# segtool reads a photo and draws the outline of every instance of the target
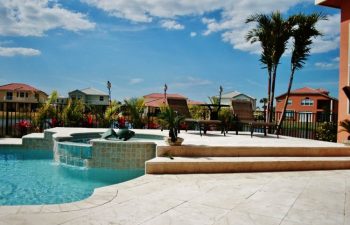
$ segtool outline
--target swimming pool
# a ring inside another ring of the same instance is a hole
[[[0,152],[0,205],[19,205],[30,204],[34,205],[43,204],[55,204],[71,202],[81,200],[90,196],[95,188],[118,183],[135,178],[144,174],[144,170],[138,169],[119,170],[96,168],[85,168],[58,164],[53,161],[53,154],[51,150],[36,150],[4,149],[2,148]]]

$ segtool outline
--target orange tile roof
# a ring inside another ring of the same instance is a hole
[[[32,91],[34,92],[39,91],[41,90],[37,89],[36,88],[26,84],[20,83],[11,83],[9,84],[8,84],[0,86],[0,90],[9,91]]]
[[[150,93],[152,94],[145,95],[144,98],[164,98],[164,93]],[[166,94],[167,98],[182,98],[186,99],[186,97],[179,94]]]
[[[305,87],[297,89],[291,91],[290,94],[307,94],[311,95],[310,94],[322,95],[326,97],[328,97],[334,99],[336,99],[330,96],[329,95],[329,91],[325,89],[320,88],[316,89],[308,87]],[[286,95],[288,93],[284,93],[276,97],[276,99],[280,98]]]

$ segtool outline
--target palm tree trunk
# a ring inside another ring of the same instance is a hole
[[[285,118],[286,110],[288,104],[288,100],[289,98],[292,85],[294,77],[295,69],[297,68],[293,67],[292,68],[290,76],[288,88],[282,112],[280,119],[278,123],[278,131],[277,129],[276,133],[279,133],[279,130]]]
[[[278,64],[274,65],[273,69],[271,85],[271,89],[270,104],[270,108],[269,121],[267,122],[272,122],[273,116],[274,99],[275,90],[275,86],[277,70]]]
[[[270,117],[270,103],[271,87],[271,69],[268,69],[268,88],[267,103],[265,122],[268,122]]]

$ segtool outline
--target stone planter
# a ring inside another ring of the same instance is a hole
[[[181,146],[183,141],[184,141],[184,139],[179,137],[176,138],[178,139],[174,142],[172,142],[170,137],[165,137],[164,139],[165,143],[166,143],[170,146]]]

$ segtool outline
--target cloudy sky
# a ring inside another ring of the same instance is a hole
[[[164,84],[167,84],[169,93],[179,93],[195,100],[207,100],[207,96],[216,95],[221,84],[226,92],[236,90],[258,98],[265,97],[267,82],[266,73],[259,61],[259,44],[252,45],[246,42],[244,37],[252,25],[247,26],[244,22],[249,15],[256,13],[269,13],[277,9],[286,16],[300,12],[308,13],[320,11],[328,15],[328,20],[320,22],[318,26],[325,36],[315,40],[312,49],[312,54],[303,70],[297,72],[293,88],[305,87],[325,88],[331,91],[332,95],[337,98],[339,41],[339,11],[314,5],[314,0],[191,0],[78,0],[74,1],[54,0],[0,0],[0,84],[19,82],[30,84],[49,93],[55,89],[62,95],[66,95],[71,90],[93,87],[107,92],[106,85],[108,79],[112,84],[112,97],[121,100],[128,97],[140,96],[154,92],[162,92]],[[286,91],[289,72],[289,55],[282,59],[278,75],[276,95]]]

